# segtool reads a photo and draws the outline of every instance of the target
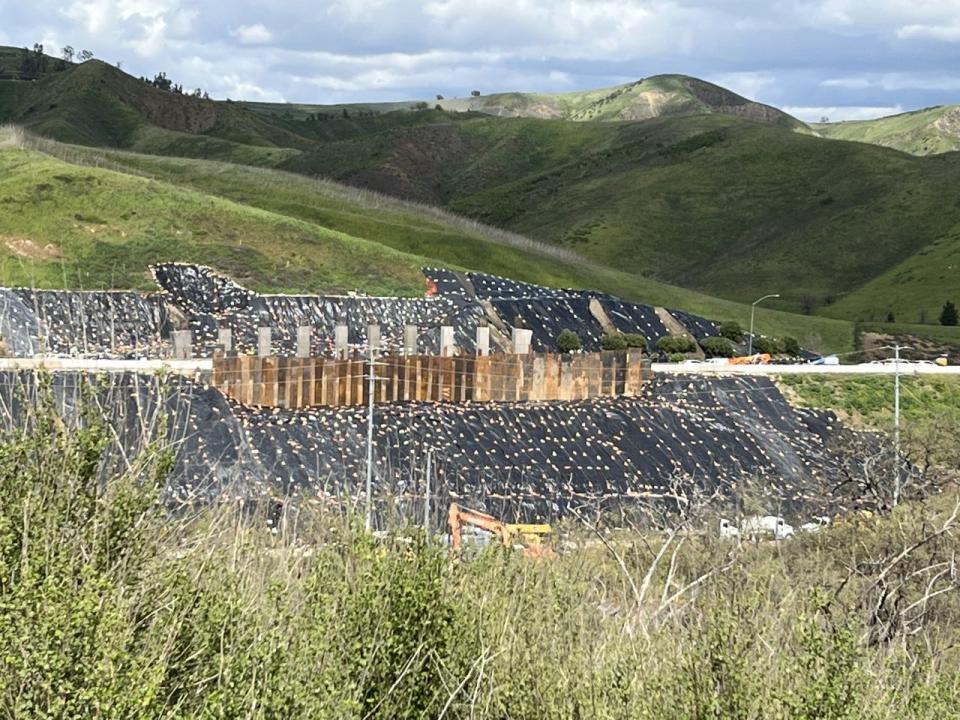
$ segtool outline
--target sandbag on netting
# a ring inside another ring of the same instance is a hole
[[[241,286],[228,277],[204,266],[178,263],[161,263],[152,266],[153,275],[159,286],[170,295],[173,302],[181,309],[189,313],[217,315],[245,310],[256,294]]]
[[[706,337],[715,337],[720,333],[716,323],[700,316],[685,312],[671,309],[669,313],[684,325],[690,334],[699,341]]]
[[[146,355],[157,354],[171,330],[171,324],[161,297],[155,294],[118,291],[64,291],[17,288],[2,291],[0,302],[5,310],[3,321],[4,338],[8,340],[8,350],[16,355],[28,355],[41,350],[58,354],[105,354],[119,356],[134,353]]]
[[[577,334],[585,351],[596,351],[600,349],[600,339],[604,333],[603,328],[590,311],[590,299],[581,297],[557,298],[538,298],[506,299],[492,300],[490,303],[504,323],[511,327],[516,326],[532,330],[532,349],[537,352],[557,352],[556,339],[560,332],[566,329],[571,330]]]
[[[635,333],[644,336],[650,345],[654,345],[659,338],[669,335],[669,332],[660,319],[653,306],[624,302],[609,296],[599,299],[605,314],[620,333]]]

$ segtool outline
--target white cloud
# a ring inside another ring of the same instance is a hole
[[[819,122],[823,117],[827,117],[832,122],[845,121],[866,120],[898,114],[904,111],[900,105],[894,106],[834,106],[830,107],[786,106],[780,108],[785,112],[806,122]]]
[[[960,23],[954,23],[945,25],[934,25],[912,24],[901,27],[897,32],[898,38],[905,39],[929,39],[950,42],[960,42]]]
[[[746,72],[724,73],[716,75],[712,75],[707,78],[709,81],[727,88],[749,99],[758,99],[765,90],[775,85],[777,79],[772,73],[763,71],[748,71]]]
[[[883,73],[881,74],[863,74],[825,79],[819,84],[823,87],[831,87],[856,90],[869,89],[875,89],[887,92],[897,92],[907,90],[947,91],[960,91],[960,75],[953,75],[942,73]]]
[[[230,31],[230,35],[234,37],[243,44],[248,45],[269,44],[273,39],[273,34],[266,26],[260,23],[251,25],[242,25]]]

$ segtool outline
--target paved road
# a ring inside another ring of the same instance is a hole
[[[768,365],[735,365],[700,363],[653,363],[652,367],[655,373],[719,375],[727,374],[750,375],[782,375],[787,374],[892,375],[897,371],[894,363],[886,364],[822,365],[801,364],[793,365],[772,364]],[[899,366],[900,375],[960,375],[960,365],[943,367],[935,365],[901,362]]]

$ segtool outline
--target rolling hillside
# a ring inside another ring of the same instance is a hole
[[[673,297],[680,285],[698,298],[723,298],[742,304],[768,292],[780,292],[779,309],[875,323],[892,313],[903,322],[934,321],[944,300],[957,298],[950,263],[960,248],[960,206],[943,193],[960,182],[960,158],[947,154],[923,159],[864,143],[838,142],[795,131],[789,117],[747,111],[756,105],[712,85],[680,76],[660,76],[612,90],[544,97],[535,111],[530,95],[516,96],[514,110],[569,119],[491,116],[490,96],[468,99],[459,112],[431,109],[380,112],[369,107],[276,106],[210,101],[160,90],[103,63],[92,61],[46,74],[32,81],[0,80],[0,122],[14,122],[44,136],[91,147],[138,151],[137,160],[112,158],[122,172],[146,172],[236,202],[388,245],[397,251],[445,263],[547,283],[599,287],[627,295],[657,287]],[[450,211],[559,248],[550,263],[462,239],[465,225],[454,221],[454,230],[426,226],[411,207],[398,225],[366,207],[337,208],[310,195],[263,193],[258,183],[293,186],[289,173],[323,177]],[[633,121],[652,89],[671,97],[659,106],[668,116]],[[213,171],[165,157],[229,162]],[[558,262],[564,251],[586,259],[578,264]],[[267,176],[256,176],[247,166],[259,166]]]
[[[915,155],[929,155],[960,150],[960,105],[949,105],[923,109],[866,121],[853,121],[810,125],[814,132],[824,137],[874,144],[892,148]]]
[[[478,270],[549,285],[600,289],[632,299],[747,323],[748,307],[576,259],[562,257],[524,241],[439,211],[280,171],[242,167],[220,162],[167,158],[21,139],[0,130],[0,204],[0,215],[0,283],[45,287],[152,287],[146,266],[167,259],[211,264],[259,291],[341,292],[354,289],[375,294],[421,295],[425,288],[419,269],[426,264]],[[789,334],[823,350],[847,350],[854,344],[852,323],[762,309],[757,316],[758,328],[769,334]]]
[[[616,121],[645,120],[659,117],[716,114],[730,115],[787,128],[804,129],[804,124],[776,108],[752,101],[715,84],[684,75],[659,75],[618,86],[578,92],[548,94],[513,92],[432,100],[428,105],[452,112],[476,112],[503,117],[517,117],[579,121]],[[383,112],[416,109],[416,100],[403,103],[336,105],[301,105],[287,106],[265,103],[244,103],[248,107],[264,115],[282,115],[287,112],[300,119],[319,113],[342,114],[343,110]]]

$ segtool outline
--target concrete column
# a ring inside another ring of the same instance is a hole
[[[404,334],[403,338],[404,344],[404,353],[408,355],[414,355],[418,354],[418,343],[419,329],[417,325],[411,325],[409,324],[404,326]]]
[[[374,352],[380,352],[382,348],[380,325],[376,324],[371,324],[367,326],[367,338],[368,346],[374,350]]]
[[[440,331],[440,354],[447,357],[455,355],[456,347],[454,337],[454,328],[451,326],[441,326]]]
[[[172,338],[174,350],[174,359],[181,360],[187,360],[192,359],[192,333],[188,330],[172,331]]]
[[[218,328],[218,344],[222,346],[225,353],[229,353],[233,350],[232,335],[232,330],[229,328]]]
[[[476,329],[476,352],[477,356],[485,356],[489,355],[490,331],[489,326],[478,326]]]
[[[308,358],[311,354],[312,327],[308,326],[298,326],[296,357],[301,358]]]
[[[339,324],[334,327],[334,337],[335,353],[338,358],[343,358],[347,356],[349,344],[349,333],[347,325]]]
[[[521,355],[529,354],[532,341],[532,330],[514,327],[512,330],[512,340],[514,353]]]
[[[272,332],[270,327],[260,327],[258,330],[258,356],[263,357],[267,357],[272,355]]]

